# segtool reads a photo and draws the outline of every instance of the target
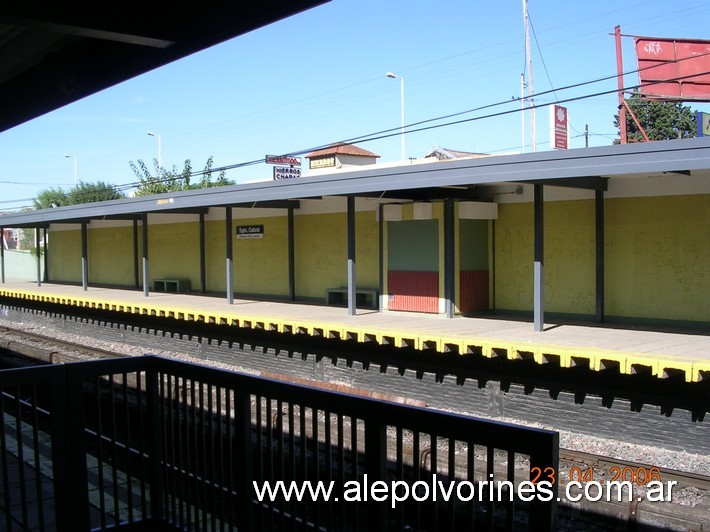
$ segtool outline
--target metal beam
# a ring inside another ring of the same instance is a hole
[[[534,299],[533,303],[534,317],[534,331],[541,332],[544,328],[544,230],[543,209],[544,211],[543,184],[536,184],[534,187],[534,276],[533,280],[534,286]]]
[[[390,199],[418,201],[454,199],[469,200],[479,200],[483,198],[479,195],[480,190],[473,187],[445,187],[431,187],[419,189],[390,190],[386,191],[376,191],[353,194],[353,196],[375,199]]]
[[[37,254],[36,268],[37,272],[36,271],[37,277],[37,284],[40,288],[42,284],[41,273],[41,262],[40,243],[39,234],[40,228],[35,228],[35,242]]]
[[[148,214],[143,212],[142,217],[142,264],[143,286],[143,292],[145,297],[148,297],[149,293],[148,256]]]
[[[355,230],[355,196],[347,196],[347,246],[348,258],[347,262],[348,302],[348,315],[356,315],[356,253]]]
[[[444,241],[444,282],[445,314],[447,318],[453,318],[455,307],[455,239],[455,223],[454,202],[450,198],[444,201],[444,229],[443,233]]]
[[[0,267],[1,273],[0,280],[4,285],[5,283],[5,229],[0,227]]]
[[[227,300],[228,304],[232,305],[234,300],[233,285],[233,247],[232,232],[233,228],[232,217],[232,207],[225,207],[226,215],[225,226],[226,236],[225,234],[226,251],[226,280]]]
[[[48,263],[49,258],[48,237],[48,228],[43,228],[43,238],[44,260],[44,281],[49,283],[49,270],[48,266],[49,262]]]
[[[543,179],[530,181],[526,184],[537,184],[549,186],[553,186],[600,191],[607,191],[608,187],[608,178],[596,177],[588,176],[590,177],[580,177],[553,179]]]
[[[87,222],[82,222],[81,227],[81,267],[82,283],[82,287],[84,291],[88,290],[88,231]]]
[[[199,213],[199,249],[200,271],[200,278],[201,292],[206,294],[206,254],[205,231],[205,213]]]
[[[384,204],[379,204],[378,209],[378,222],[379,220],[378,229],[378,261],[379,283],[378,287],[379,299],[378,303],[379,311],[383,313],[384,307],[384,223]]]
[[[250,208],[259,209],[263,208],[268,209],[296,209],[300,208],[300,200],[290,200],[285,200],[259,201],[230,204],[232,208]]]
[[[294,302],[296,298],[295,281],[295,227],[294,213],[295,209],[289,206],[287,215],[288,260],[288,273],[289,295],[289,299]]]
[[[134,286],[136,290],[140,287],[139,266],[138,234],[138,221],[134,219],[133,224],[133,250],[134,282]]]

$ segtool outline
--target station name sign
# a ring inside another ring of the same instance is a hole
[[[297,178],[301,177],[301,168],[275,166],[273,169],[273,180],[279,180]]]
[[[236,227],[236,239],[255,239],[264,237],[264,225],[244,225]]]
[[[301,166],[301,157],[288,156],[280,155],[282,156],[272,155],[266,155],[265,160],[266,164],[284,165],[293,166]]]

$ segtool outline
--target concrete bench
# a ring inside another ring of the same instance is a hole
[[[379,293],[377,289],[363,288],[356,288],[356,306],[359,306],[373,308],[378,308],[379,304]],[[342,305],[347,303],[348,289],[347,287],[338,287],[336,288],[328,288],[326,291],[326,305]]]
[[[191,281],[188,279],[166,278],[154,279],[154,291],[159,292],[173,292],[177,293],[184,292],[189,292],[191,289]]]

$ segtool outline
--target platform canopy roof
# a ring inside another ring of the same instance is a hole
[[[162,0],[107,0],[99,2],[59,2],[28,0],[1,2],[0,10],[0,132],[121,82],[181,58],[329,0],[261,0],[257,2],[241,0],[206,0],[198,2],[178,2]]]
[[[203,189],[84,204],[0,216],[0,225],[4,227],[37,227],[55,223],[69,223],[98,219],[138,217],[145,213],[205,212],[208,207],[234,206],[249,207],[293,207],[294,201],[329,196],[351,196],[416,200],[461,199],[475,199],[478,192],[487,186],[503,183],[522,183],[604,190],[609,178],[640,177],[657,178],[666,175],[702,177],[710,180],[710,138],[690,139],[609,146],[446,161],[388,167],[375,165],[351,171],[341,171],[316,176]]]

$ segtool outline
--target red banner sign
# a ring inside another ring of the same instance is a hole
[[[685,40],[661,38],[635,37],[635,43],[642,94],[650,99],[685,101],[691,100],[702,101],[710,101],[710,40]]]

